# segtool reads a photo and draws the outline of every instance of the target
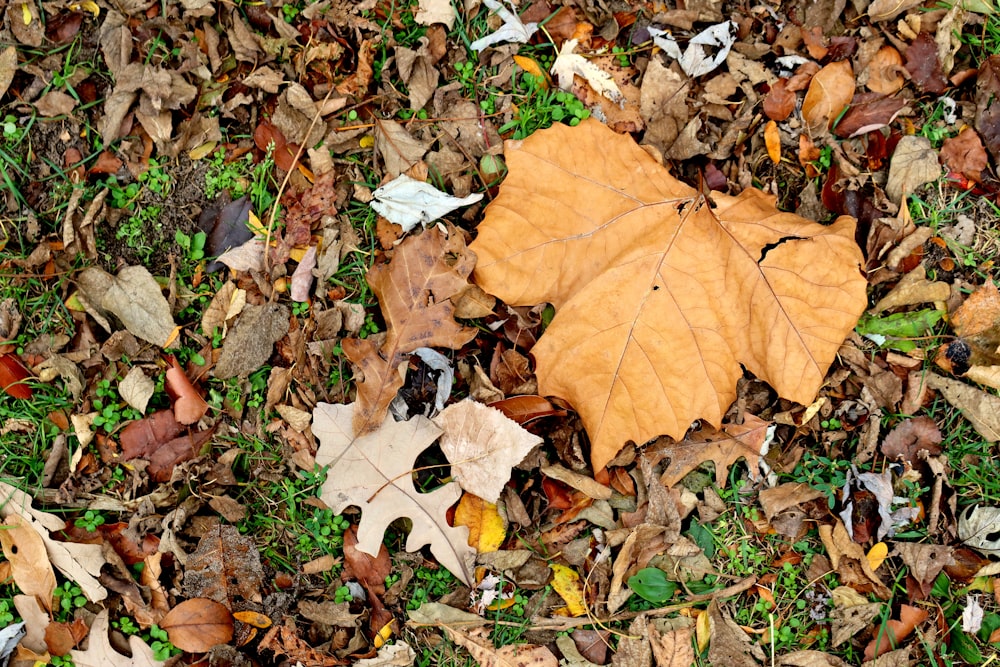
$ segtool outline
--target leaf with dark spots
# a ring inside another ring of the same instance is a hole
[[[834,128],[834,132],[838,137],[845,138],[857,136],[883,128],[890,124],[904,107],[906,103],[903,99],[883,96],[876,93],[860,93],[855,96],[848,110]]]
[[[943,75],[940,61],[938,57],[937,48],[934,38],[930,33],[921,32],[906,51],[906,62],[905,67],[911,78],[921,91],[938,94],[942,94],[949,88],[949,84]]]
[[[205,254],[215,258],[230,249],[241,246],[253,237],[253,233],[248,227],[251,202],[246,195],[230,202],[228,193],[224,193],[201,212],[198,224],[200,229],[206,233]],[[222,262],[212,261],[206,267],[207,272],[211,273],[226,267]]]

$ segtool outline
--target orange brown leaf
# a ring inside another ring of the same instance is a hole
[[[374,265],[365,277],[378,299],[388,330],[385,340],[379,345],[368,339],[345,339],[342,344],[344,354],[364,372],[364,380],[359,383],[353,423],[356,435],[370,434],[382,425],[390,403],[404,382],[397,369],[417,347],[441,347],[458,349],[475,337],[476,329],[460,325],[454,318],[455,306],[449,299],[465,290],[476,258],[466,248],[459,234],[453,232],[448,239],[438,228],[432,228],[419,235],[409,237],[398,246],[390,262]],[[458,258],[452,263],[445,260],[450,254]]]
[[[713,192],[711,205],[692,188],[675,179],[629,137],[616,134],[595,120],[572,127],[557,125],[505,146],[510,173],[488,211],[471,248],[479,258],[474,279],[486,290],[514,306],[551,302],[558,312],[534,350],[540,394],[563,396],[578,410],[591,440],[593,468],[603,468],[629,439],[640,444],[664,433],[679,439],[695,419],[704,418],[717,427],[735,396],[735,384],[744,366],[787,398],[804,404],[812,401],[838,348],[866,306],[866,282],[859,269],[863,257],[854,240],[854,219],[844,216],[827,227],[776,209],[772,198],[752,188],[735,197]]]

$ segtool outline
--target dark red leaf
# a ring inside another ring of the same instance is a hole
[[[143,419],[131,422],[122,430],[119,438],[122,449],[122,456],[124,460],[145,457],[161,445],[176,437],[182,431],[182,425],[177,422],[171,410],[163,410],[155,413]]]
[[[858,136],[887,126],[903,108],[906,104],[904,100],[892,97],[886,97],[876,93],[862,93],[855,96],[848,110],[834,128],[834,133],[839,137],[844,138]]]
[[[178,437],[163,444],[146,457],[149,461],[147,471],[152,479],[157,482],[163,482],[168,481],[175,466],[198,456],[202,447],[209,439],[216,429],[213,427],[202,431]]]
[[[941,64],[937,52],[937,46],[933,36],[926,32],[921,32],[906,51],[906,62],[905,67],[911,78],[921,91],[942,94],[948,89],[949,85],[942,72]]]
[[[0,386],[8,395],[21,399],[30,399],[34,395],[31,387],[23,382],[32,376],[29,370],[25,367],[17,356],[9,353],[3,353],[0,357]]]

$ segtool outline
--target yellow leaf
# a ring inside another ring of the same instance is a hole
[[[204,158],[211,154],[215,149],[217,145],[217,141],[209,141],[193,148],[189,152],[189,158],[193,161],[199,160]]]
[[[262,237],[266,236],[267,231],[265,226],[261,222],[257,215],[251,210],[249,213],[249,217],[247,225],[250,230],[256,235]]]
[[[362,137],[359,141],[359,147],[365,149],[372,148],[375,143],[375,139],[373,135],[367,134]]]
[[[868,562],[873,572],[877,570],[885,560],[888,554],[888,546],[883,542],[878,542],[869,550],[866,556]]]
[[[81,2],[71,3],[69,8],[74,11],[89,11],[94,17],[98,17],[100,14],[100,7],[92,0],[84,0]]]
[[[774,164],[778,164],[781,159],[781,152],[780,133],[776,122],[773,119],[766,124],[764,131],[765,143],[768,155]]]
[[[454,521],[456,526],[467,526],[469,530],[468,544],[480,553],[497,551],[504,542],[506,535],[506,526],[504,520],[497,511],[497,506],[469,493],[464,493],[456,509]]]
[[[271,626],[272,622],[270,618],[264,614],[253,611],[241,611],[233,614],[234,618],[245,624],[249,625],[256,628],[265,629]]]
[[[708,647],[711,635],[709,614],[704,610],[697,616],[696,623],[696,635],[697,645],[699,653],[704,652]]]
[[[513,58],[516,64],[521,67],[524,71],[541,79],[541,87],[546,90],[549,86],[549,77],[547,73],[539,64],[535,59],[526,56],[516,55]]]
[[[394,621],[390,621],[381,628],[373,639],[374,648],[379,649],[392,637],[393,632],[392,628]]]
[[[584,598],[584,591],[580,577],[576,571],[568,567],[557,564],[549,564],[550,568],[554,574],[551,584],[553,588],[567,604],[567,608],[571,616],[583,616],[587,610]]]
[[[695,189],[675,179],[628,135],[619,135],[598,121],[589,118],[573,128],[560,123],[504,147],[509,171],[470,248],[478,258],[474,279],[485,291],[516,307],[552,302],[557,314],[532,350],[537,363],[538,393],[566,398],[579,413],[590,438],[593,470],[604,467],[628,440],[642,443],[664,434],[679,440],[697,418],[717,426],[736,397],[735,387],[745,368],[771,385],[779,396],[807,405],[813,401],[840,346],[867,306],[866,281],[860,270],[863,257],[854,238],[856,221],[844,215],[828,227],[776,209],[774,197],[750,188],[735,197],[712,192],[713,206]]]
[[[21,3],[22,15],[22,19],[25,26],[30,25],[32,21],[32,13],[31,8],[28,3]]]

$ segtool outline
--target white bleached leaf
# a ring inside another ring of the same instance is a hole
[[[431,185],[402,174],[374,191],[371,206],[374,210],[392,222],[401,226],[404,232],[408,232],[419,224],[425,225],[463,206],[467,206],[482,200],[483,194],[473,193],[461,199],[443,192]]]
[[[979,602],[978,597],[969,595],[967,598],[967,605],[962,614],[962,628],[965,633],[972,634],[978,633],[982,625],[984,614],[983,608]]]
[[[582,56],[574,53],[579,40],[571,39],[564,43],[550,71],[554,75],[558,78],[559,88],[569,92],[572,88],[574,75],[580,75],[597,92],[612,101],[619,104],[623,101],[624,97],[612,76]]]
[[[958,537],[968,546],[988,556],[1000,556],[1000,539],[997,539],[997,526],[1000,526],[1000,507],[990,506],[973,506],[965,509],[959,517],[958,526]]]
[[[537,29],[537,23],[532,22],[524,24],[516,13],[512,3],[510,11],[497,0],[483,0],[486,7],[503,19],[503,25],[494,32],[471,43],[470,48],[478,53],[490,45],[502,42],[527,43]]]
[[[710,27],[692,37],[683,53],[672,36],[665,31],[654,28],[648,28],[654,42],[669,56],[677,60],[686,74],[692,78],[702,76],[713,71],[726,59],[736,38],[736,24],[732,21],[726,21]]]

